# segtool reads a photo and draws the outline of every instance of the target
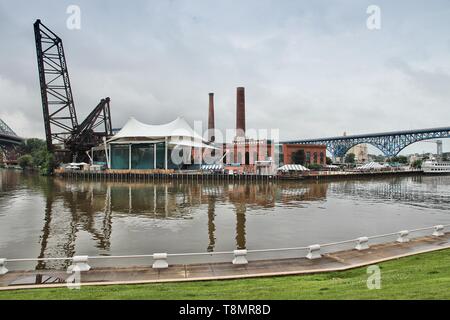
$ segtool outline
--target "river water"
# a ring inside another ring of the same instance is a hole
[[[64,257],[76,255],[114,255],[151,254],[157,252],[181,253],[188,252],[229,251],[237,248],[260,249],[306,246],[317,243],[324,243],[429,226],[450,223],[450,176],[424,176],[368,179],[330,182],[262,182],[254,183],[198,182],[138,183],[84,182],[42,177],[11,170],[0,170],[0,257],[11,258]],[[31,268],[52,267],[47,263],[36,263],[25,266]]]

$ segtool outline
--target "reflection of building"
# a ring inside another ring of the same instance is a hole
[[[298,153],[301,155],[296,157],[304,158],[303,160],[296,164],[308,165],[313,164],[326,165],[326,145],[296,144],[283,144],[281,148],[282,148],[282,157],[281,157],[283,164],[294,164],[293,155],[294,153]]]
[[[367,162],[368,160],[368,148],[367,144],[359,144],[350,148],[347,154],[353,153],[355,156],[355,161],[359,163]]]
[[[326,197],[328,184],[322,183],[303,184],[300,186],[296,183],[236,183],[232,184],[220,183],[186,183],[173,181],[166,183],[124,183],[102,182],[72,182],[61,179],[45,181],[46,208],[40,243],[41,247],[40,257],[54,257],[73,256],[76,251],[76,243],[84,231],[89,234],[100,254],[110,254],[113,218],[126,217],[137,217],[153,221],[176,220],[180,221],[193,219],[199,213],[207,215],[207,222],[201,232],[208,245],[202,250],[214,251],[217,243],[216,235],[221,229],[220,225],[216,227],[221,220],[215,216],[224,210],[216,210],[217,206],[223,206],[224,203],[231,204],[234,222],[234,232],[219,235],[234,240],[236,248],[245,248],[247,243],[247,233],[248,215],[251,211],[266,208],[272,208],[279,203],[286,204],[311,200],[320,200]],[[39,262],[37,269],[63,267],[56,262]],[[158,222],[158,229],[163,224]]]

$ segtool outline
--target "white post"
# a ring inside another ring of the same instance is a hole
[[[369,249],[368,242],[368,237],[361,237],[357,239],[357,244],[355,248],[355,249],[359,251]]]
[[[107,145],[106,140],[105,138],[104,143],[105,149],[105,153],[107,164],[108,169],[111,169],[111,144]]]
[[[168,140],[166,136],[165,138],[165,170],[169,169],[168,168]]]
[[[408,239],[409,231],[407,230],[403,230],[398,233],[398,235],[399,235],[396,241],[400,243],[405,243],[410,241],[409,237]]]
[[[8,269],[6,267],[6,259],[2,258],[0,260],[0,275],[4,275],[4,274],[8,273]]]
[[[103,137],[104,148],[106,160],[107,165],[108,169],[110,169],[110,165],[108,151],[108,147],[106,141],[106,137]]]
[[[247,253],[247,250],[234,250],[234,258],[232,262],[233,264],[237,265],[248,264],[248,261],[246,257]]]
[[[320,245],[316,244],[317,245],[313,245],[309,246],[309,251],[306,257],[307,258],[311,260],[316,259],[318,259],[322,257],[320,251],[321,248]]]
[[[74,268],[77,267],[77,270],[82,272],[85,271],[89,271],[91,268],[88,263],[88,256],[74,256],[72,260],[72,265],[68,267],[68,271],[72,272]]]
[[[156,253],[154,254],[153,255],[154,262],[151,268],[158,269],[168,268],[167,255],[167,253]]]
[[[434,226],[434,231],[432,235],[435,236],[439,237],[440,236],[444,236],[444,226],[442,225],[438,225]]]

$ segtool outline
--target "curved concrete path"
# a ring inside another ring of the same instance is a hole
[[[248,265],[234,265],[230,263],[210,263],[183,265],[172,265],[165,269],[156,270],[148,267],[112,268],[95,268],[81,274],[82,285],[103,285],[136,284],[193,281],[218,280],[305,274],[340,271],[351,269],[422,253],[450,248],[450,232],[440,237],[428,236],[414,239],[406,243],[398,243],[394,242],[375,245],[364,251],[348,250],[325,254],[320,259],[312,260],[301,258],[249,261]],[[9,290],[38,288],[65,287],[68,274],[64,271],[46,270],[48,271],[12,271],[0,277],[0,290]]]

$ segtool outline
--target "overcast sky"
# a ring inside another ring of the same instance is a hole
[[[216,127],[224,130],[235,126],[235,102],[236,86],[246,87],[247,128],[279,128],[281,139],[308,138],[365,133],[406,129],[450,126],[450,6],[448,1],[348,1],[270,1],[266,0],[116,1],[0,1],[0,117],[20,135],[26,137],[44,137],[33,29],[33,22],[38,18],[63,39],[72,87],[79,120],[83,119],[102,97],[111,96],[113,127],[121,127],[131,115],[143,122],[155,124],[167,122],[181,115],[192,124],[194,120],[207,121],[208,93],[214,91],[216,98]],[[81,30],[70,30],[66,27],[67,5],[76,4],[81,8]],[[381,30],[368,30],[366,8],[373,3],[381,8]],[[436,151],[435,144],[421,143],[408,148],[404,152]],[[449,152],[450,144],[447,140],[443,148]]]

